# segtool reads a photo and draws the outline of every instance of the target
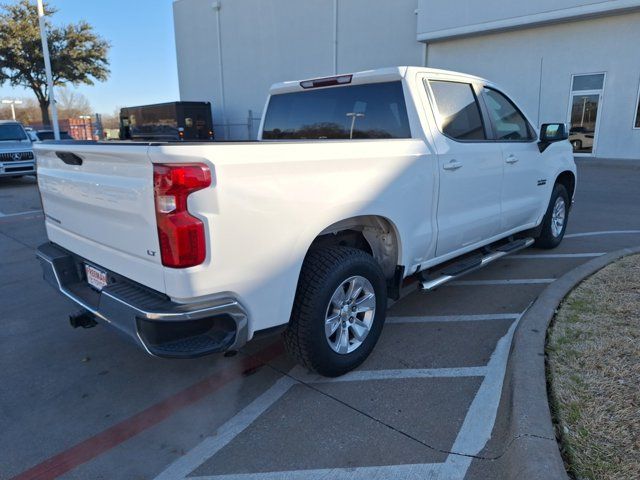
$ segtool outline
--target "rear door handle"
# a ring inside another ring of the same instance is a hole
[[[462,163],[454,159],[453,159],[446,163],[443,167],[443,169],[453,171],[458,169],[462,167],[463,165]]]
[[[518,162],[520,160],[514,155],[509,155],[506,160],[506,163],[510,164],[514,164]]]

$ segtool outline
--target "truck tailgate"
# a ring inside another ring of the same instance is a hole
[[[103,267],[161,292],[165,291],[163,271],[160,255],[155,213],[153,186],[153,166],[147,155],[148,146],[144,144],[100,144],[46,143],[35,146],[38,168],[38,182],[42,199],[48,236],[51,241],[85,258],[99,267]]]

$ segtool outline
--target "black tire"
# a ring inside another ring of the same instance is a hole
[[[386,315],[387,292],[385,279],[381,268],[372,256],[358,249],[347,247],[312,248],[304,260],[289,324],[283,335],[286,348],[291,357],[304,366],[322,375],[330,377],[340,376],[357,367],[366,359],[373,349],[381,333]],[[325,334],[325,321],[330,300],[338,287],[349,278],[357,275],[369,280],[375,294],[375,311],[369,332],[360,345],[353,352],[340,354],[331,348]]]
[[[570,200],[566,189],[563,184],[555,183],[549,204],[542,223],[540,233],[535,242],[535,246],[544,249],[552,249],[556,247],[561,243],[565,233],[568,221],[570,206]],[[554,206],[560,197],[564,200],[565,206],[565,214],[564,223],[559,234],[555,235],[552,228],[552,219]]]

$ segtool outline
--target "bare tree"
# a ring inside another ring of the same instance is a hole
[[[16,120],[26,125],[40,122],[41,112],[38,102],[32,98],[21,98],[22,104],[15,104]],[[9,105],[0,104],[0,120],[11,119],[12,117],[11,109]]]
[[[60,118],[70,118],[77,117],[81,115],[91,115],[92,109],[89,101],[83,94],[74,91],[65,87],[59,88],[56,94],[56,104],[58,108]]]
[[[106,129],[118,129],[120,125],[120,107],[116,107],[112,114],[103,114],[102,119],[103,127]]]

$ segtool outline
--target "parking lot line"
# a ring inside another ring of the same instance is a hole
[[[558,254],[528,254],[514,255],[511,259],[549,259],[572,258],[589,258],[598,257],[604,255],[605,253],[600,252],[596,253],[580,253]]]
[[[398,479],[407,480],[433,480],[446,478],[440,473],[444,464],[408,464],[400,465],[365,467],[321,469],[257,473],[204,476],[192,476],[187,480],[328,480],[394,480]]]
[[[219,428],[215,435],[208,437],[193,449],[172,464],[158,476],[155,480],[171,480],[184,479],[200,465],[210,458],[229,443],[286,393],[297,381],[285,375],[275,382],[272,386]]]
[[[486,366],[478,366],[474,367],[445,368],[423,369],[400,369],[378,370],[355,370],[339,377],[325,377],[313,374],[308,374],[305,369],[296,367],[290,372],[291,376],[304,383],[314,384],[323,383],[333,383],[384,380],[405,379],[436,378],[475,377],[482,377],[486,375],[487,371]]]
[[[187,478],[199,480],[272,480],[281,479],[294,480],[330,478],[343,479],[423,478],[461,479],[465,476],[473,457],[479,453],[489,440],[495,421],[512,337],[521,315],[519,313],[505,335],[499,340],[488,364],[483,367],[365,371],[353,371],[341,377],[328,378],[308,373],[304,368],[297,366],[292,369],[289,375],[281,378],[275,384],[243,410],[224,424],[215,435],[207,438],[184,456],[178,459],[154,480],[183,480]],[[270,472],[194,477],[188,476],[211,458],[245,429],[289,390],[299,380],[304,383],[323,383],[386,380],[406,378],[461,377],[463,376],[480,376],[484,377],[467,413],[447,460],[442,464],[405,465]]]
[[[484,280],[464,280],[452,281],[443,285],[443,287],[450,286],[469,286],[492,285],[507,285],[530,284],[548,284],[553,282],[556,280],[554,279],[541,278],[543,279],[506,279]]]
[[[181,409],[190,405],[213,393],[232,381],[241,378],[245,373],[250,372],[281,355],[283,351],[282,343],[278,342],[269,345],[254,356],[245,357],[241,362],[241,369],[237,370],[222,369],[191,386],[186,388],[134,415],[56,455],[15,476],[10,480],[52,480],[64,474],[121,444],[144,431],[156,425]]]
[[[42,213],[42,210],[31,210],[33,211],[28,211],[13,213],[8,214],[6,213],[0,212],[0,218],[21,216],[33,214]]]
[[[212,457],[245,429],[278,400],[295,384],[311,384],[403,379],[428,378],[483,377],[488,374],[488,366],[452,368],[352,371],[340,377],[330,378],[310,373],[301,366],[296,366],[288,374],[277,381],[265,392],[219,428],[215,435],[209,437],[170,465],[167,469],[157,476],[155,480],[215,479],[219,480],[242,479],[260,480],[326,478],[346,479],[359,478],[365,479],[378,478],[448,478],[439,476],[441,464],[402,465],[373,467],[343,468],[225,475],[202,477],[193,477],[189,475]],[[401,472],[397,470],[406,468],[407,472]]]
[[[429,323],[450,322],[486,321],[493,320],[514,320],[521,315],[518,313],[500,313],[496,314],[459,315],[426,316],[407,316],[387,317],[384,323],[391,324]]]
[[[611,235],[618,234],[640,234],[640,230],[613,230],[609,231],[601,231],[587,232],[568,234],[565,235],[564,238],[575,238],[591,236]]]
[[[487,366],[487,373],[470,406],[451,450],[453,453],[449,454],[440,473],[443,479],[464,479],[473,458],[479,454],[491,437],[502,393],[502,389],[510,350],[514,333],[522,314],[513,323],[505,335],[499,340]]]

